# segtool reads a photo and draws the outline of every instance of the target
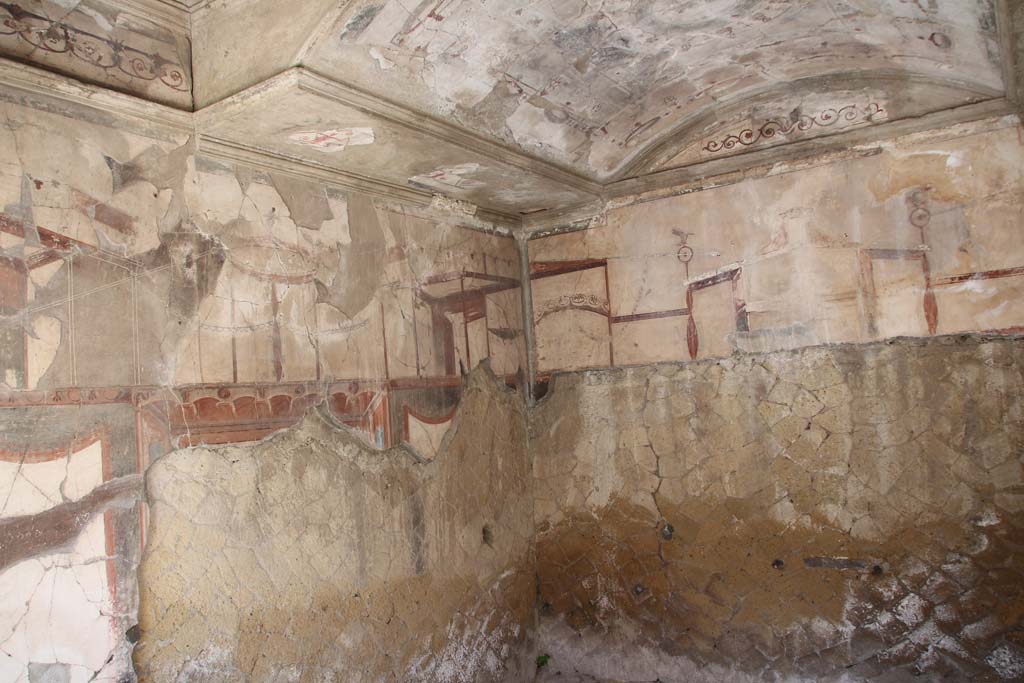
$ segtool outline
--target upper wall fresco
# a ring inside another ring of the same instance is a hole
[[[481,233],[401,205],[385,204],[282,175],[257,172],[195,156],[188,138],[158,140],[8,105],[0,137],[5,165],[0,169],[5,335],[2,379],[8,391],[56,390],[71,387],[169,387],[226,383],[444,381],[457,386],[459,376],[487,358],[497,374],[514,378],[522,363],[517,246],[511,239]]]
[[[989,0],[938,3],[897,0],[691,0],[557,0],[424,0],[415,4],[393,0],[360,0],[353,2],[302,59],[303,64],[323,74],[419,110],[442,116],[600,180],[629,171],[634,160],[690,126],[718,120],[718,110],[752,98],[788,102],[785,113],[814,117],[829,108],[881,106],[891,119],[1001,95],[1003,88],[994,4]],[[836,92],[835,96],[802,110],[779,90],[808,79],[817,94]],[[917,79],[932,87],[932,91],[900,93]],[[861,122],[876,123],[884,118],[863,116]],[[860,79],[876,84],[861,91]]]
[[[512,239],[467,229],[459,216],[370,199],[285,175],[263,173],[197,156],[188,134],[143,135],[126,126],[113,127],[82,111],[38,110],[4,102],[0,107],[0,560],[0,680],[129,680],[138,600],[136,573],[148,526],[141,477],[156,459],[179,447],[256,441],[299,422],[314,404],[376,449],[406,444],[419,462],[435,457],[462,397],[467,372],[485,360],[504,383],[517,384],[524,364],[518,247]]]
[[[991,122],[988,129],[964,129],[942,142],[909,137],[884,146],[880,153],[699,192],[610,209],[602,225],[584,231],[535,239],[529,243],[539,371],[723,357],[738,352],[768,351],[822,344],[975,331],[1020,331],[1024,325],[1024,242],[1020,239],[1024,222],[1024,134],[1016,117]]]
[[[0,55],[46,68],[92,83],[181,109],[192,110],[191,50],[187,15],[174,16],[171,10],[158,14],[135,5],[101,0],[21,0],[17,2],[0,2]]]

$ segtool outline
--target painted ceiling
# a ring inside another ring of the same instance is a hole
[[[898,121],[1006,97],[1002,0],[305,0],[299,3],[259,0],[0,0],[0,55],[180,109],[195,110],[199,139],[310,165],[325,172],[419,192],[442,194],[512,215],[572,207],[598,199],[609,183]]]
[[[356,0],[306,58],[314,69],[409,106],[445,117],[603,181],[634,169],[630,164],[702,114],[771,91],[776,99],[785,99],[793,83],[814,78],[814,91],[836,91],[874,77],[889,82],[922,79],[951,92],[931,104],[941,108],[962,99],[992,97],[1003,89],[992,2],[969,0],[421,0]],[[860,98],[826,103],[871,105],[872,87]]]

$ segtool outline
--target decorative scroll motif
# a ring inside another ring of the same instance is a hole
[[[540,323],[543,319],[553,314],[569,310],[582,310],[605,316],[610,316],[610,310],[609,303],[592,294],[574,293],[570,295],[562,295],[558,300],[551,303],[537,318],[536,322]]]
[[[737,134],[730,134],[720,141],[714,139],[703,147],[704,152],[715,153],[735,149],[738,145],[751,146],[761,141],[781,136],[785,137],[799,132],[805,132],[816,127],[825,128],[830,127],[841,121],[848,123],[861,122],[874,122],[876,118],[884,114],[885,110],[874,102],[863,108],[857,105],[847,105],[837,110],[833,108],[826,109],[816,115],[802,115],[791,121],[769,120],[756,130],[746,129]]]
[[[107,72],[118,71],[131,78],[159,82],[176,91],[187,92],[189,88],[181,66],[157,54],[144,52],[127,46],[119,41],[106,38],[25,10],[16,3],[0,2],[0,35],[15,35],[33,47],[51,53],[68,55]]]

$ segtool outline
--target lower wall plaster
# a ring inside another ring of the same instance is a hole
[[[311,411],[298,426],[253,445],[178,450],[157,461],[148,472],[147,489],[151,512],[150,537],[140,571],[140,641],[134,653],[137,672],[144,681],[339,681],[512,682],[533,677],[535,587],[532,548],[531,474],[526,452],[526,421],[521,399],[500,385],[483,365],[469,377],[460,410],[436,457],[428,463],[403,447],[381,452],[372,450],[322,410]]]
[[[823,347],[683,365],[672,364],[559,375],[531,418],[531,449],[534,460],[542,651],[551,657],[540,673],[542,681],[787,681],[1024,681],[1024,474],[1024,348],[1020,340],[964,336],[852,346]]]

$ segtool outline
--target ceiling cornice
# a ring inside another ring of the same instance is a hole
[[[188,32],[191,25],[190,11],[188,6],[169,0],[119,0],[119,9],[125,10],[149,19],[158,25],[163,25],[164,22],[173,24],[175,28]]]
[[[872,144],[919,132],[1011,114],[1015,109],[1004,97],[982,102],[862,128],[857,128],[825,137],[813,138],[682,167],[621,180],[605,186],[605,198],[613,199],[668,187],[735,172],[745,168],[779,164],[803,159],[821,154],[831,154],[845,149]]]
[[[601,185],[574,172],[538,158],[525,154],[517,149],[498,142],[437,118],[410,109],[323,76],[303,67],[296,67],[288,72],[294,72],[297,84],[300,89],[338,102],[460,147],[471,150],[495,160],[547,178],[585,193],[598,194],[601,190]]]
[[[350,191],[355,191],[388,200],[407,203],[420,207],[429,207],[435,198],[433,194],[323,167],[304,160],[300,161],[255,148],[245,148],[197,133],[197,115],[97,86],[80,82],[65,76],[0,57],[0,98],[36,109],[71,115],[75,112],[91,112],[91,118],[96,122],[118,127],[126,127],[158,139],[184,136],[197,136],[197,152],[213,159],[244,165],[260,170],[298,177]],[[521,227],[520,217],[479,208],[473,220],[466,220],[467,227],[492,232],[510,232]],[[55,105],[65,105],[55,110]]]
[[[183,10],[187,12],[193,12],[210,4],[214,0],[152,0],[150,1],[159,3],[175,9]]]
[[[961,136],[988,128],[999,128],[1011,125],[1016,113],[1016,106],[1003,97],[988,101],[870,127],[856,129],[823,138],[810,139],[614,182],[604,187],[602,205],[591,204],[554,211],[545,211],[523,217],[523,231],[532,239],[554,234],[584,229],[595,220],[599,220],[608,209],[735,184],[747,180],[793,172],[842,160],[881,153],[885,144],[906,136],[932,133],[935,140]],[[956,127],[972,127],[977,130],[965,132]]]
[[[86,107],[114,120],[139,124],[165,136],[169,133],[194,133],[193,118],[191,113],[98,86],[84,83],[65,76],[8,59],[0,58],[0,88],[9,100],[11,95],[17,95],[24,99],[24,105],[39,109],[46,109],[45,102],[59,102],[78,107]]]
[[[241,165],[271,173],[279,173],[349,191],[356,192],[382,199],[424,207],[430,206],[434,199],[434,194],[350,172],[344,172],[303,159],[298,159],[267,150],[238,144],[200,134],[198,140],[198,152],[208,158]],[[521,224],[519,217],[480,207],[474,216],[482,221],[500,226],[511,231],[519,228]]]

